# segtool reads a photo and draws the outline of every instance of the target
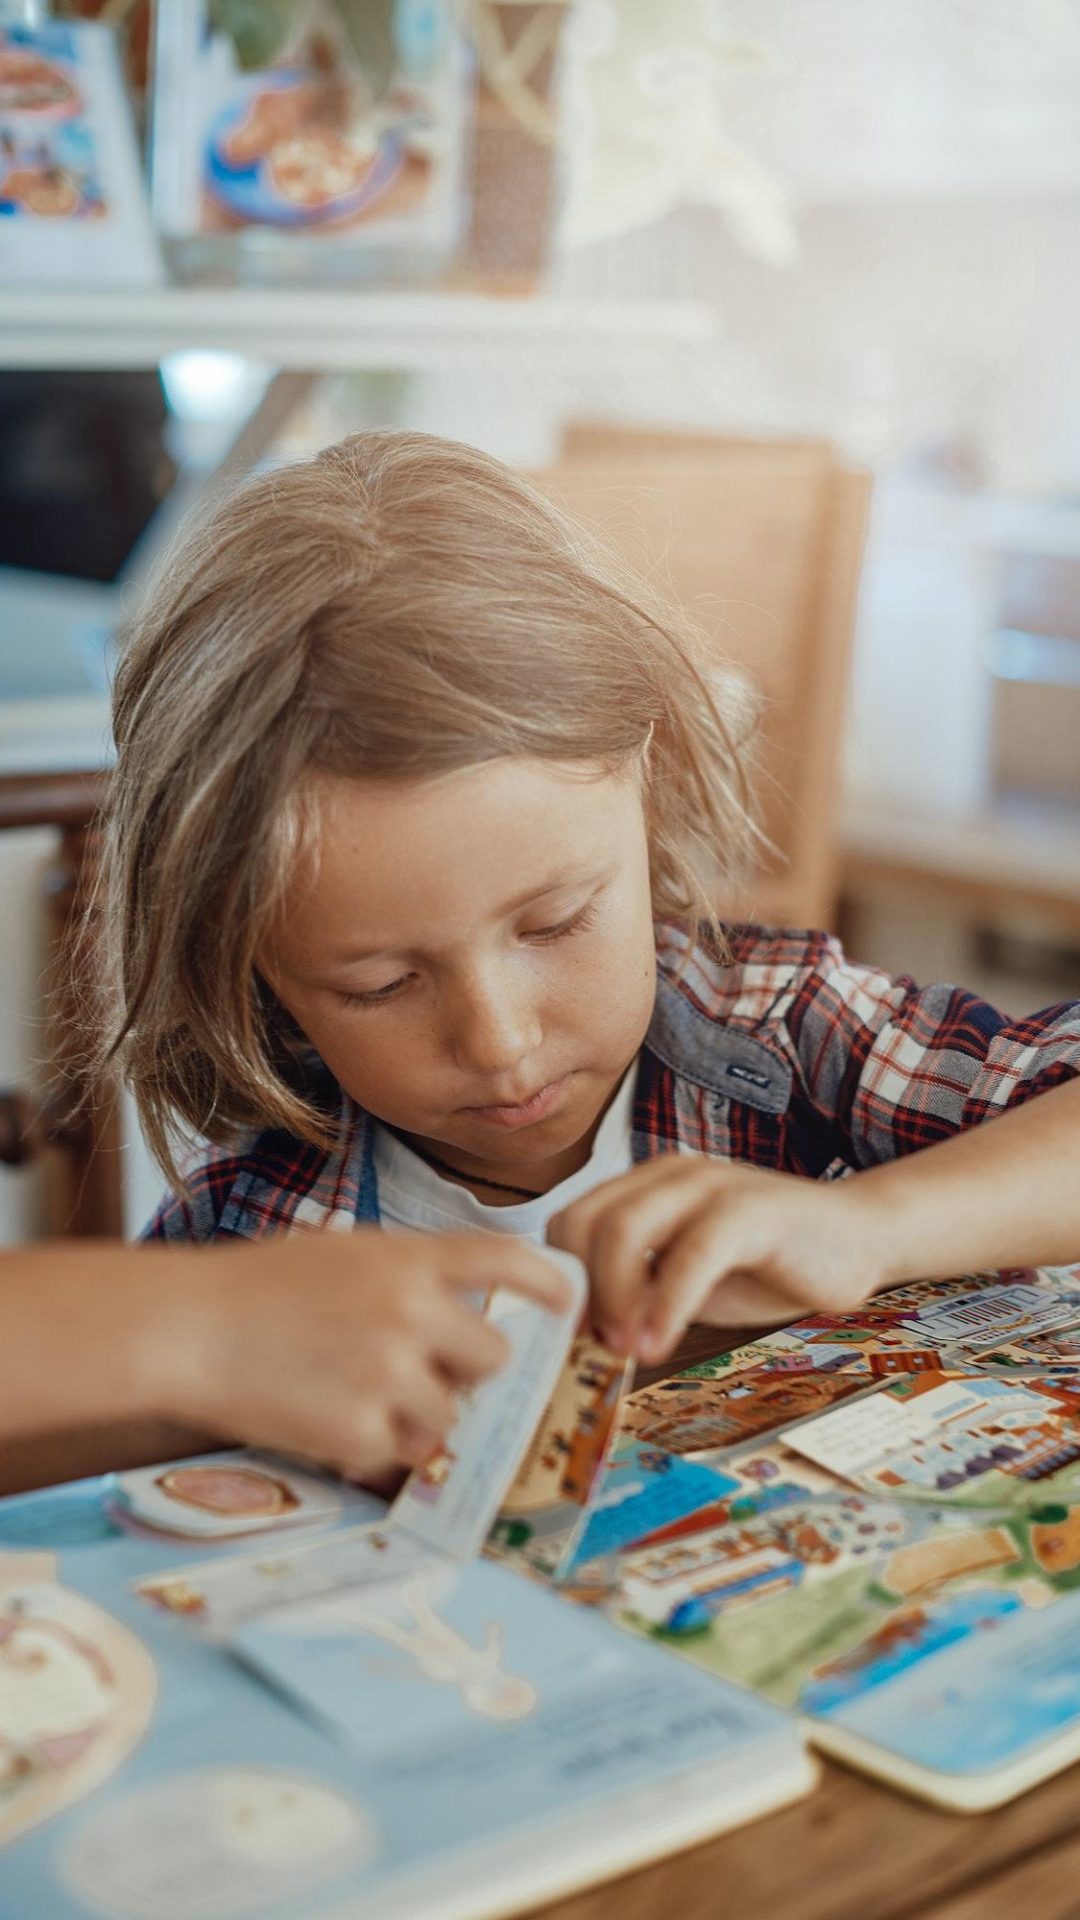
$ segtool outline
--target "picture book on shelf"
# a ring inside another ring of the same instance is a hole
[[[162,279],[161,264],[141,176],[132,115],[124,88],[114,32],[97,21],[44,20],[34,25],[10,20],[0,24],[0,287],[24,290],[155,285]]]

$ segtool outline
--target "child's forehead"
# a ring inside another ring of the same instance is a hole
[[[391,947],[437,944],[536,902],[596,886],[613,877],[643,841],[640,799],[634,787],[611,776],[573,780],[536,764],[504,761],[473,768],[443,780],[408,783],[324,781],[310,860],[301,862],[283,906],[288,947],[351,961]]]
[[[548,853],[552,845],[587,843],[592,835],[603,836],[626,810],[626,782],[600,769],[514,756],[459,769],[437,777],[412,780],[365,780],[322,775],[312,785],[314,836],[322,861],[346,847],[351,857],[372,865],[387,861],[395,871],[406,865],[494,863],[501,854],[513,862]]]
[[[314,767],[305,775],[305,787],[322,815],[356,811],[418,809],[452,803],[501,807],[508,796],[519,793],[534,801],[540,793],[569,800],[584,787],[597,786],[617,777],[609,767],[597,762],[513,753],[493,756],[435,772],[422,772],[413,776],[381,777]]]

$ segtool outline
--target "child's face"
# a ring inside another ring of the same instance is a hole
[[[361,1105],[398,1129],[494,1166],[562,1160],[589,1137],[598,1117],[646,1034],[655,995],[655,954],[644,816],[638,780],[517,758],[488,763],[436,781],[398,784],[326,780],[318,790],[320,855],[316,875],[300,873],[292,882],[265,970],[278,995],[347,1092]]]

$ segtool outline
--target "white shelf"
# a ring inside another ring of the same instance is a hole
[[[945,887],[990,892],[1016,890],[1080,906],[1080,806],[1057,800],[1013,797],[975,814],[953,815],[867,802],[847,802],[842,821],[842,844],[851,870],[858,869],[861,881],[879,864],[890,886],[894,869],[938,880]]]
[[[1074,503],[980,489],[960,489],[908,477],[879,480],[875,489],[872,539],[881,546],[968,549],[976,552],[1042,554],[1059,558],[1080,558],[1080,508]]]
[[[171,352],[193,348],[232,351],[273,366],[317,371],[439,368],[487,361],[494,355],[583,363],[590,359],[607,363],[612,355],[660,352],[707,345],[716,335],[717,317],[707,303],[692,301],[584,301],[546,297],[503,300],[474,294],[165,287],[90,291],[58,289],[0,293],[0,368],[147,368]]]
[[[104,697],[89,697],[82,698],[0,702],[0,775],[79,772],[106,767],[112,759],[109,701]]]

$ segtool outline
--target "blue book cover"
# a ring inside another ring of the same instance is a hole
[[[381,1502],[267,1457],[233,1453],[0,1501],[0,1920],[321,1920],[416,1915],[453,1920],[512,1912],[750,1818],[808,1790],[814,1776],[794,1718],[738,1687],[708,1676],[504,1567],[475,1560],[460,1564],[386,1522]]]

